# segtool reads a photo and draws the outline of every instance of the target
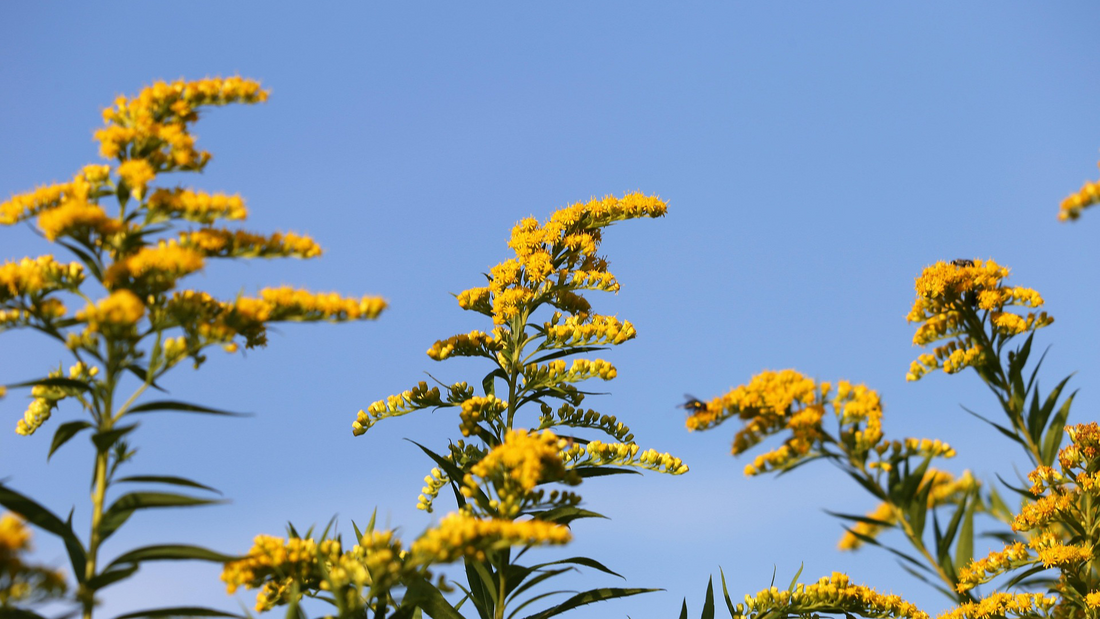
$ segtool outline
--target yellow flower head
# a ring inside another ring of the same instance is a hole
[[[931,354],[921,355],[910,367],[906,380],[918,380],[929,372],[939,368],[950,374],[981,363],[986,350],[976,340],[1011,337],[1049,325],[1054,321],[1046,312],[1029,312],[1023,315],[1007,312],[1007,306],[1041,307],[1044,299],[1035,291],[1028,288],[1004,286],[1003,281],[1010,271],[993,261],[976,259],[939,262],[926,268],[916,280],[916,298],[907,318],[911,322],[920,323],[913,339],[914,345],[923,346],[946,340],[946,344],[936,346]],[[983,329],[984,322],[978,311],[987,312],[992,330],[991,334],[975,333],[973,329]]]
[[[1075,220],[1079,218],[1081,212],[1085,209],[1095,204],[1100,201],[1100,181],[1086,181],[1079,191],[1066,197],[1061,203],[1058,218],[1061,221]]]
[[[500,550],[513,546],[557,545],[567,544],[572,539],[568,527],[548,522],[533,520],[516,521],[504,519],[482,519],[457,512],[444,517],[437,526],[427,531],[411,545],[410,550],[413,562],[417,564],[448,563],[463,557],[484,561],[488,552]]]

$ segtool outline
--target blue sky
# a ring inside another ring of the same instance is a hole
[[[433,521],[414,506],[428,462],[404,437],[441,447],[457,426],[444,412],[392,420],[355,439],[349,429],[358,409],[434,375],[445,381],[476,380],[487,370],[472,361],[431,362],[423,353],[435,339],[489,326],[459,309],[450,294],[480,284],[482,272],[511,255],[505,244],[512,224],[590,197],[639,190],[668,200],[668,217],[615,225],[602,245],[623,291],[592,299],[595,310],[633,321],[639,338],[607,354],[620,375],[592,405],[631,424],[641,445],[680,455],[693,469],[687,476],[594,480],[580,487],[589,507],[612,518],[578,524],[570,553],[592,556],[627,576],[626,585],[661,587],[668,591],[585,609],[575,617],[670,617],[685,596],[697,614],[707,579],[721,565],[736,596],[767,586],[775,566],[782,581],[804,564],[807,581],[836,570],[937,612],[945,602],[878,552],[843,555],[833,549],[841,528],[820,509],[862,512],[874,504],[834,469],[809,466],[781,479],[746,479],[728,452],[733,426],[690,436],[683,428],[682,393],[711,398],[765,370],[792,367],[823,380],[846,378],[878,389],[885,403],[888,436],[935,436],[956,445],[955,472],[968,468],[987,478],[1028,468],[1006,441],[961,411],[959,404],[995,415],[994,401],[972,374],[905,383],[913,327],[905,323],[914,278],[927,263],[960,257],[993,258],[1013,269],[1012,283],[1038,288],[1058,322],[1037,337],[1050,351],[1043,376],[1048,384],[1076,370],[1076,421],[1095,420],[1098,328],[1096,213],[1070,226],[1055,221],[1059,200],[1097,174],[1100,96],[1095,28],[1100,9],[1092,3],[670,3],[294,4],[242,2],[181,5],[172,3],[4,4],[0,12],[0,196],[68,177],[98,156],[91,135],[104,105],[155,80],[239,74],[261,80],[273,93],[266,105],[213,110],[196,126],[200,146],[215,154],[205,173],[177,179],[191,186],[243,194],[250,209],[249,229],[308,232],[328,250],[320,260],[213,265],[192,284],[223,296],[283,283],[388,298],[392,307],[374,324],[282,326],[267,348],[233,356],[215,354],[199,373],[181,366],[166,384],[176,398],[258,414],[239,421],[171,416],[147,420],[135,438],[140,451],[132,471],[183,474],[220,488],[231,503],[201,510],[138,514],[114,540],[108,554],[146,543],[199,541],[228,552],[246,550],[256,533],[281,533],[285,524],[366,521],[373,510],[411,539]],[[50,428],[28,440],[0,427],[0,478],[85,523],[90,446],[71,446],[46,463]],[[104,617],[153,605],[201,604],[235,611],[253,595],[226,596],[212,566],[153,565],[105,595]],[[34,378],[65,358],[28,333],[0,337],[0,383]],[[25,228],[0,229],[0,260],[51,251]],[[25,404],[17,392],[0,402],[0,425],[13,428]],[[39,534],[39,558],[62,566],[62,549]],[[592,577],[586,584],[617,586],[613,579]],[[63,408],[51,426],[78,414]]]

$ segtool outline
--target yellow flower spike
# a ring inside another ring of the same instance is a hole
[[[1034,616],[1036,609],[1045,612],[1051,610],[1058,598],[1037,593],[1033,594],[1016,594],[997,592],[983,599],[973,602],[966,603],[951,611],[940,614],[937,619],[986,619],[990,617],[1006,617],[1011,614],[1021,617],[1029,617]]]
[[[1080,190],[1062,200],[1058,215],[1058,220],[1063,222],[1078,219],[1082,211],[1087,208],[1100,201],[1100,182],[1086,181]]]
[[[77,319],[86,322],[88,333],[99,333],[110,332],[120,334],[132,333],[137,323],[144,317],[146,310],[145,306],[139,298],[128,290],[123,289],[112,292],[110,296],[101,300],[93,306],[91,305],[76,314]]]
[[[486,552],[499,550],[512,546],[561,545],[572,540],[568,527],[536,520],[517,521],[498,519],[480,519],[460,513],[452,513],[442,519],[437,526],[427,531],[410,546],[411,562],[415,564],[449,563],[463,557],[485,561]]]
[[[153,166],[147,161],[143,159],[135,159],[122,162],[117,169],[117,173],[125,186],[131,190],[131,195],[137,200],[141,200],[145,195],[148,184],[155,179],[156,173]]]
[[[85,236],[94,233],[101,237],[116,233],[124,229],[124,225],[117,220],[110,217],[98,205],[80,201],[72,200],[63,203],[56,208],[43,211],[38,216],[37,225],[47,239],[53,241],[64,235]]]
[[[441,361],[453,356],[481,356],[495,359],[495,355],[503,346],[503,342],[494,336],[476,330],[466,334],[459,334],[446,339],[435,342],[431,348],[427,351],[427,355],[434,360]]]
[[[17,262],[5,262],[0,265],[0,303],[16,297],[42,295],[58,290],[73,290],[83,282],[84,276],[83,267],[78,263],[60,264],[51,256],[45,255],[34,259],[25,258]]]
[[[219,219],[234,220],[244,220],[247,216],[247,210],[240,195],[210,194],[206,192],[178,188],[170,190],[158,188],[149,198],[147,208],[152,219],[169,218],[178,218],[199,223],[210,224]]]

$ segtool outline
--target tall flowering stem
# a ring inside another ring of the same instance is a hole
[[[677,457],[638,447],[629,428],[615,417],[582,407],[586,394],[576,385],[589,379],[612,380],[618,371],[606,360],[575,357],[630,341],[637,334],[631,322],[593,312],[584,294],[590,291],[618,292],[620,284],[608,270],[608,261],[597,254],[605,227],[622,220],[665,215],[665,202],[636,193],[577,203],[554,213],[545,223],[527,217],[514,226],[509,244],[515,256],[489,269],[486,286],[468,289],[457,295],[459,307],[489,318],[492,327],[437,340],[426,353],[437,362],[454,357],[482,357],[492,369],[473,386],[465,382],[429,386],[426,382],[370,405],[358,414],[352,429],[359,436],[381,421],[426,409],[454,410],[458,434],[442,454],[421,446],[434,462],[418,501],[419,508],[432,512],[440,490],[452,485],[459,507],[410,546],[411,555],[420,563],[445,563],[462,559],[467,568],[466,596],[484,617],[503,618],[508,608],[519,608],[540,597],[522,600],[530,587],[574,563],[613,573],[591,559],[579,558],[528,567],[517,562],[530,547],[569,542],[571,521],[599,515],[580,507],[581,497],[571,490],[586,478],[643,469],[677,475],[688,469]],[[547,618],[587,603],[647,591],[643,589],[598,589],[578,594],[538,614]]]
[[[1001,432],[1022,446],[1034,464],[1049,466],[1055,458],[1073,399],[1072,394],[1059,406],[1058,402],[1069,377],[1061,381],[1045,398],[1041,398],[1036,378],[1042,359],[1026,374],[1025,367],[1029,360],[1035,330],[1052,324],[1054,319],[1041,309],[1045,300],[1032,288],[1005,285],[1010,270],[992,261],[962,259],[949,262],[938,262],[926,268],[916,280],[916,298],[907,319],[919,325],[913,339],[914,345],[932,347],[931,352],[923,354],[912,363],[906,378],[913,382],[938,369],[950,375],[972,367],[996,396],[1010,423],[1007,427],[992,422]],[[1014,339],[1026,334],[1025,342],[1013,347]]]
[[[707,402],[692,400],[687,406],[691,412],[685,424],[691,431],[711,429],[732,418],[742,423],[733,440],[732,452],[736,456],[750,451],[775,435],[785,437],[781,444],[761,454],[745,467],[745,475],[754,476],[772,472],[783,474],[814,460],[826,460],[836,465],[876,498],[878,506],[866,515],[834,513],[848,524],[839,545],[842,550],[854,550],[865,544],[883,545],[877,538],[884,530],[897,529],[903,533],[917,556],[891,549],[905,559],[907,566],[941,582],[940,589],[959,602],[969,600],[969,593],[955,591],[958,566],[970,560],[974,512],[980,508],[977,482],[968,471],[958,477],[931,466],[934,460],[955,457],[955,451],[946,443],[931,439],[886,440],[883,430],[883,407],[877,391],[843,380],[835,382],[816,381],[795,370],[764,371],[749,382]],[[947,529],[926,526],[942,510],[951,510]]]
[[[120,468],[134,458],[131,439],[138,426],[135,415],[166,411],[223,414],[217,409],[171,400],[145,400],[146,391],[186,358],[199,368],[211,347],[232,351],[265,345],[268,324],[283,321],[341,321],[374,319],[386,306],[376,297],[349,298],[282,287],[224,301],[180,285],[187,276],[204,269],[211,260],[284,257],[313,258],[322,250],[310,237],[290,233],[258,234],[222,226],[246,219],[247,210],[240,196],[156,185],[169,173],[203,171],[212,155],[198,148],[190,129],[207,107],[265,102],[268,95],[255,81],[235,77],[153,84],[133,97],[120,96],[103,112],[105,126],[94,134],[107,163],[87,165],[69,180],[13,196],[0,205],[0,224],[11,226],[23,223],[76,258],[64,263],[49,255],[0,263],[0,330],[33,329],[62,344],[74,362],[41,378],[6,387],[30,387],[32,402],[14,430],[27,437],[40,431],[55,412],[81,408],[88,416],[59,424],[54,431],[50,455],[83,432],[89,432],[95,450],[90,528],[86,540],[44,507],[6,485],[0,485],[0,503],[65,542],[77,584],[76,599],[86,619],[91,619],[99,591],[132,575],[144,561],[171,559],[226,560],[227,556],[194,546],[173,544],[134,548],[104,566],[99,559],[102,546],[135,512],[150,508],[196,506],[217,502],[209,498],[140,488],[111,498],[116,484],[210,488],[180,477],[163,475],[118,476]],[[124,386],[135,377],[138,387],[127,393]],[[143,612],[173,615],[173,608]]]

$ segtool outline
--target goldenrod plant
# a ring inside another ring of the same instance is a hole
[[[53,430],[49,456],[84,432],[94,445],[90,515],[86,536],[79,536],[71,519],[62,519],[5,481],[0,486],[0,503],[27,522],[64,540],[76,584],[73,598],[85,619],[91,619],[101,591],[133,575],[144,562],[185,559],[221,562],[233,558],[195,545],[172,543],[120,551],[110,563],[100,560],[105,543],[138,511],[155,508],[199,506],[218,502],[212,498],[155,489],[169,487],[206,492],[212,489],[189,479],[165,474],[124,474],[136,451],[132,443],[141,415],[164,412],[226,415],[226,411],[176,400],[148,398],[150,388],[159,389],[162,377],[187,358],[197,370],[211,347],[229,351],[266,345],[268,324],[285,321],[343,321],[375,319],[387,304],[377,297],[352,298],[285,287],[263,289],[256,295],[223,300],[181,284],[213,260],[286,257],[313,258],[322,250],[310,237],[292,233],[260,234],[220,225],[244,220],[248,212],[241,196],[159,185],[170,173],[203,171],[212,155],[197,148],[191,130],[203,109],[237,103],[250,104],[264,102],[269,95],[256,81],[233,77],[154,84],[133,97],[120,96],[102,113],[106,125],[94,134],[106,163],[84,166],[70,181],[44,186],[0,203],[0,225],[25,225],[76,258],[67,263],[50,254],[0,264],[0,330],[32,329],[57,342],[72,362],[42,376],[0,389],[30,388],[31,402],[15,431],[28,436],[47,430],[52,416],[64,417]],[[196,615],[215,616],[227,614],[203,608],[165,608],[128,613],[125,617]],[[37,617],[30,608],[22,616]]]
[[[784,434],[785,442],[746,465],[745,474],[784,473],[813,460],[824,459],[842,469],[880,502],[867,515],[833,514],[848,523],[839,548],[852,551],[865,544],[884,547],[897,556],[903,569],[950,597],[957,606],[944,619],[1026,616],[1086,616],[1086,596],[1099,586],[1090,565],[1095,521],[1089,510],[1094,497],[1071,499],[1064,482],[1071,479],[1067,457],[1081,470],[1096,471],[1080,461],[1078,440],[1089,433],[1080,426],[1065,428],[1074,396],[1062,397],[1068,377],[1043,397],[1037,378],[1041,358],[1027,371],[1035,331],[1052,323],[1040,294],[1033,289],[1006,285],[1009,269],[991,260],[959,259],[931,264],[916,278],[916,297],[907,319],[918,324],[912,343],[933,348],[912,363],[906,379],[916,381],[937,369],[951,375],[971,367],[996,396],[1009,422],[984,421],[1021,447],[1034,466],[1032,493],[1052,493],[1036,502],[1027,492],[1008,486],[1026,497],[1021,513],[1016,516],[992,485],[980,483],[968,470],[956,475],[931,465],[937,460],[954,457],[956,451],[938,439],[887,440],[883,433],[883,407],[877,393],[863,385],[815,381],[793,370],[767,371],[716,399],[689,403],[688,430],[705,430],[735,416],[744,423],[732,442],[734,455],[744,453],[772,435]],[[769,589],[730,609],[731,615],[808,616],[823,612],[871,617],[928,617],[905,603],[888,604],[865,591],[843,594],[851,586],[846,575],[835,575],[814,585],[791,584],[788,590]],[[1007,542],[1005,550],[977,563],[973,561],[976,513],[988,514],[1011,528],[987,530],[984,534]],[[1003,571],[1031,567],[1004,586],[1024,591],[980,596],[975,588]],[[885,545],[878,537],[889,528],[901,531],[911,549],[907,551]],[[1064,572],[1058,581],[1036,575],[1053,566]],[[1075,445],[1058,451],[1067,430]],[[830,591],[828,604],[817,606],[821,591]],[[1056,473],[1050,466],[1059,457],[1064,473]],[[844,607],[843,599],[858,599],[862,605]],[[1049,595],[1030,590],[1049,584]],[[1065,596],[1071,588],[1079,603]],[[1069,514],[1074,500],[1082,506]]]
[[[427,409],[451,411],[458,431],[444,449],[419,446],[434,462],[418,500],[418,507],[432,513],[442,489],[451,487],[457,506],[409,546],[409,561],[439,565],[461,560],[465,568],[466,583],[456,583],[463,595],[456,604],[423,607],[433,617],[460,617],[456,610],[469,603],[481,619],[529,618],[546,619],[585,604],[650,591],[637,588],[603,588],[584,591],[534,613],[528,607],[554,594],[533,588],[576,566],[615,574],[594,558],[578,557],[531,564],[527,552],[538,546],[568,544],[572,522],[599,515],[585,508],[574,488],[586,478],[647,469],[676,476],[688,470],[681,460],[666,453],[640,449],[630,429],[616,417],[583,406],[588,394],[576,385],[589,379],[615,379],[617,369],[606,360],[575,357],[630,341],[637,334],[631,322],[595,313],[583,293],[590,291],[618,292],[619,284],[598,251],[605,228],[621,220],[664,216],[667,204],[657,198],[633,193],[573,204],[558,211],[542,224],[535,218],[523,219],[513,228],[509,245],[516,256],[489,269],[486,286],[467,289],[456,296],[460,308],[483,315],[493,326],[436,341],[426,353],[436,361],[465,356],[484,359],[490,370],[472,384],[462,381],[431,386],[426,383],[374,403],[358,414],[352,430],[360,436],[380,421]]]

